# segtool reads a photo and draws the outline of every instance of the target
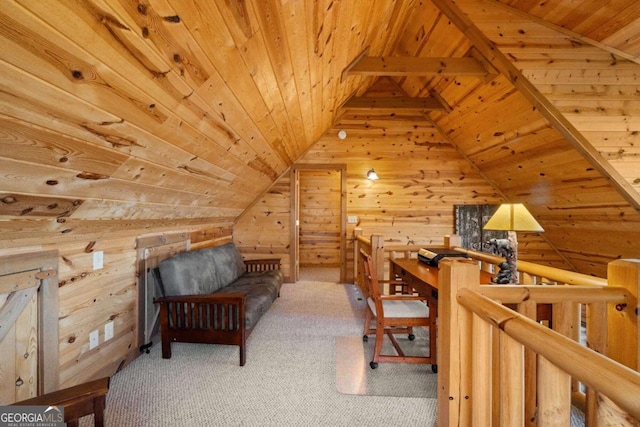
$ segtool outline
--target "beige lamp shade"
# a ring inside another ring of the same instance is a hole
[[[545,231],[529,212],[523,204],[502,204],[489,220],[483,228],[487,230],[519,231],[540,232]]]

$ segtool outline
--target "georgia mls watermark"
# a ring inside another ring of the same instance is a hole
[[[64,418],[64,408],[60,406],[21,406],[0,406],[0,427],[65,427]]]

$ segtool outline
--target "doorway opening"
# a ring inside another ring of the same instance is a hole
[[[346,280],[346,190],[346,166],[333,164],[329,165],[299,165],[292,166],[291,193],[292,206],[291,265],[291,279],[295,282],[299,280],[312,280],[342,283]]]

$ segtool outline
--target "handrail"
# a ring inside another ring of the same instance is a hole
[[[490,285],[481,285],[480,292],[483,296],[508,304],[518,304],[527,301],[534,301],[538,304],[551,304],[565,302],[584,303],[582,304],[595,303],[628,303],[632,298],[627,289],[622,287],[609,286],[600,288],[599,287],[575,285],[571,286],[508,285],[502,285],[498,286]]]
[[[456,301],[493,326],[503,331],[518,342],[537,353],[568,374],[610,398],[615,404],[640,421],[640,374],[631,369],[571,340],[556,332],[547,328],[524,316],[512,311],[471,289],[463,288],[458,290]]]
[[[416,252],[421,249],[425,247],[425,245],[386,245],[384,248],[386,252],[390,252],[394,251],[403,252],[409,251]]]
[[[547,280],[556,281],[560,283],[574,285],[597,286],[607,286],[607,279],[564,270],[557,268],[519,260],[517,265],[518,271],[540,277],[546,278]],[[460,247],[455,247],[454,250],[465,254],[471,258],[496,265],[504,261],[504,258],[497,256]]]
[[[355,238],[356,240],[365,244],[366,245],[371,245],[371,240],[362,235],[356,235]]]

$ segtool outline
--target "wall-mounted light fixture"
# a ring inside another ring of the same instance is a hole
[[[378,180],[379,178],[377,174],[373,168],[367,172],[367,179],[372,180]]]
[[[338,138],[342,140],[344,140],[347,136],[347,134],[345,130],[340,130],[338,133]]]

